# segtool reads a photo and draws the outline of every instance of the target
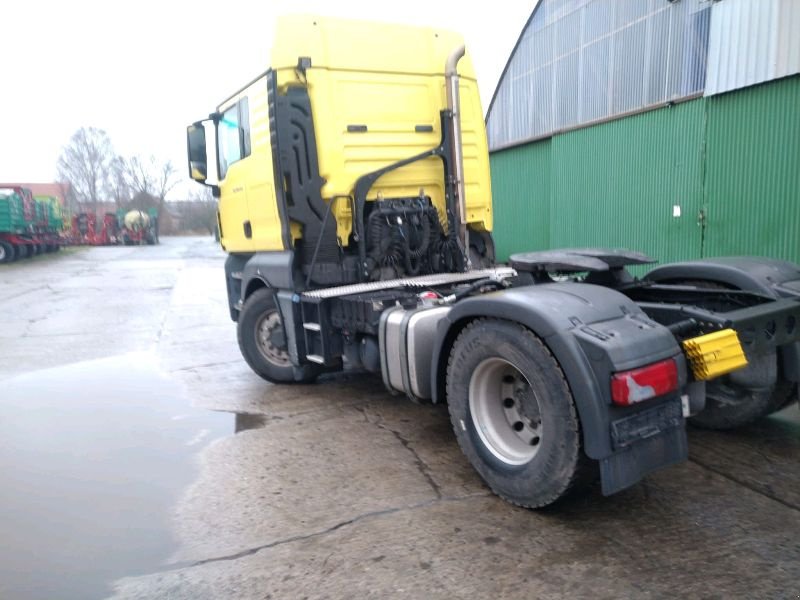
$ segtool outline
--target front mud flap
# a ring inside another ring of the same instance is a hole
[[[600,464],[603,495],[608,496],[633,485],[639,481],[646,475],[657,470],[683,462],[688,459],[688,446],[685,426],[680,398],[674,398],[658,406],[612,422],[611,427],[612,442],[616,452],[610,456],[600,460]]]

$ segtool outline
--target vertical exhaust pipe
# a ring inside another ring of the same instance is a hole
[[[450,54],[446,62],[445,71],[447,107],[453,116],[451,120],[451,139],[453,139],[451,160],[455,171],[455,186],[457,198],[456,207],[456,229],[458,233],[465,259],[465,270],[471,270],[469,251],[469,236],[467,226],[467,219],[463,159],[463,153],[461,129],[459,78],[457,67],[458,63],[465,53],[465,46],[461,45]]]

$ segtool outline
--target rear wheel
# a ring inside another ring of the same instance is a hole
[[[797,399],[797,384],[780,379],[774,385],[762,388],[749,387],[732,381],[730,376],[724,376],[716,380],[708,382],[706,394],[706,405],[703,411],[689,419],[692,424],[706,429],[725,430],[745,426],[786,407]]]
[[[9,263],[14,261],[16,257],[16,253],[12,244],[0,240],[0,263]]]
[[[787,406],[797,399],[797,385],[782,378],[778,352],[774,351],[748,358],[748,366],[739,370],[707,382],[706,389],[706,405],[702,411],[688,420],[693,425],[707,429],[722,430],[738,428],[754,422]],[[732,289],[718,282],[698,280],[679,280],[672,283],[710,289]]]
[[[572,395],[558,363],[538,337],[521,325],[497,319],[479,319],[467,325],[455,341],[449,360],[447,374],[447,398],[452,424],[460,446],[475,469],[496,494],[517,505],[533,508],[549,505],[591,479],[591,462],[582,452],[580,425]]]
[[[275,383],[306,382],[312,381],[319,374],[319,370],[309,364],[297,369],[292,363],[288,353],[286,337],[280,314],[275,303],[273,290],[264,288],[253,292],[246,300],[237,323],[237,336],[241,353],[250,367],[260,376],[268,381]]]

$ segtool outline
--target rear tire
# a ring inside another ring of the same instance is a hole
[[[706,382],[706,406],[701,412],[688,419],[691,424],[698,427],[715,430],[728,430],[748,425],[791,404],[797,397],[797,385],[782,378],[778,353],[774,351],[751,358],[748,367]],[[715,281],[694,280],[675,280],[670,283],[710,289],[734,289]]]
[[[750,389],[737,384],[732,384],[726,375],[716,381],[707,383],[706,408],[688,420],[692,425],[707,429],[718,430],[728,430],[748,425],[788,406],[797,399],[797,389],[796,384],[781,379],[773,386],[763,389]]]
[[[452,424],[459,444],[467,458],[493,492],[512,503],[523,507],[537,508],[549,505],[592,480],[592,463],[582,451],[580,424],[573,398],[559,364],[539,338],[528,329],[518,324],[498,319],[477,319],[466,326],[455,341],[449,359],[447,373],[447,399]]]
[[[286,339],[280,314],[276,305],[273,291],[265,287],[252,293],[245,302],[237,323],[237,337],[241,353],[252,370],[266,380],[275,383],[311,382],[315,379],[321,371],[312,365],[304,365],[298,369],[292,364],[286,346]]]
[[[0,240],[0,263],[8,263],[13,262],[16,258],[16,253],[12,244]]]

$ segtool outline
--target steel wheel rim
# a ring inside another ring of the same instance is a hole
[[[280,320],[280,316],[277,310],[272,310],[263,314],[259,319],[256,325],[256,346],[263,357],[269,362],[281,367],[286,367],[291,366],[290,358],[286,349],[275,346],[272,342],[272,335],[278,330],[283,328]]]
[[[527,379],[518,368],[504,359],[494,357],[483,360],[472,373],[469,385],[469,407],[474,427],[484,445],[494,457],[509,465],[518,466],[530,462],[537,454],[541,445],[542,426],[539,403]]]
[[[5,246],[1,244],[0,245],[0,261],[1,261],[5,260],[7,256],[7,252]]]

